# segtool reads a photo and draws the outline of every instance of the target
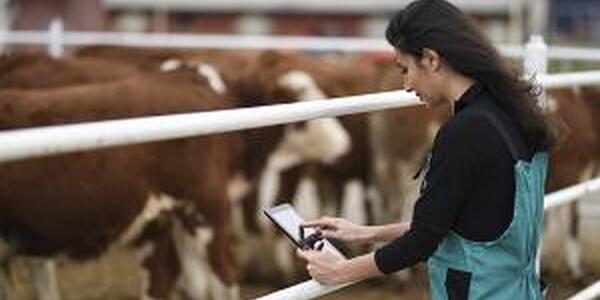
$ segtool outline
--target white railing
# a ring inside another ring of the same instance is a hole
[[[62,55],[64,46],[114,45],[121,46],[178,48],[206,48],[229,49],[297,49],[317,51],[360,52],[389,52],[393,50],[382,38],[323,37],[299,36],[238,35],[198,34],[172,33],[101,32],[83,31],[64,31],[64,27],[60,18],[51,22],[47,31],[31,31],[27,30],[15,31],[0,31],[0,44],[14,44],[47,45],[49,54],[56,57]],[[600,50],[591,48],[564,47],[558,46],[548,48],[548,58],[562,60],[600,61]],[[520,45],[496,45],[504,56],[516,58],[524,56],[525,49]]]
[[[599,190],[600,190],[600,178],[595,178],[597,179],[590,180],[583,183],[577,184],[545,196],[544,209],[549,209],[570,203],[573,199],[577,199],[581,197],[587,196]]]
[[[600,298],[600,280],[592,285],[586,288],[580,292],[573,296],[567,299],[568,300],[591,300],[598,299],[599,296]]]
[[[562,60],[571,60],[594,61],[600,61],[600,50],[596,48],[578,48],[572,47],[554,46],[549,48],[549,58],[553,59]]]
[[[301,300],[312,299],[317,298],[324,295],[329,294],[353,284],[355,283],[349,283],[340,285],[332,286],[326,286],[322,285],[314,280],[309,280],[302,283],[289,287],[282,289],[262,297],[256,298],[256,300]]]
[[[330,117],[414,105],[419,103],[415,95],[404,91],[396,91],[330,99],[259,107],[169,115],[67,125],[8,131],[0,134],[0,162],[10,161],[56,154],[121,145],[131,144],[234,131],[295,122],[325,117]]]
[[[56,126],[6,131],[0,134],[0,162],[93,149],[194,136],[235,131],[302,121],[318,118],[329,117],[414,105],[419,103],[414,94],[401,91],[394,91],[330,99],[259,107],[160,116]],[[572,78],[580,78],[579,73],[547,75],[540,77],[540,83],[544,86],[550,83],[553,88],[563,86],[554,77],[559,77],[573,83]],[[596,75],[596,82],[600,83],[600,72],[587,75]],[[585,84],[594,83],[585,76]]]
[[[540,80],[543,84],[544,88],[548,89],[561,88],[572,86],[599,85],[598,77],[600,79],[600,71],[582,71],[584,72],[560,73],[549,75],[543,75],[539,76]]]

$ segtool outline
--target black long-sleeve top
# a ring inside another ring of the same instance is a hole
[[[508,132],[519,152],[524,156],[518,159],[530,160],[533,153],[526,145],[522,130],[513,117],[508,115],[494,100],[492,95],[480,84],[476,83],[467,90],[455,105],[454,115],[441,128],[435,138],[426,173],[422,183],[420,196],[415,205],[411,227],[405,234],[379,249],[375,253],[375,262],[380,271],[387,274],[397,271],[428,259],[435,251],[438,245],[451,229],[465,238],[476,241],[489,241],[497,239],[508,227],[512,219],[514,200],[514,160],[499,132],[477,109],[482,109],[494,114]]]

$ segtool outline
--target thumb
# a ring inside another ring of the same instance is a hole
[[[299,248],[296,251],[296,255],[300,258],[308,262],[309,260],[309,254],[307,252],[309,251],[305,251]]]

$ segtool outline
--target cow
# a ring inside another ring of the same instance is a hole
[[[160,64],[170,59],[180,57],[182,50],[173,48],[144,48],[120,46],[97,45],[96,45],[79,48],[73,54],[74,57],[79,58],[89,58],[107,60],[126,65],[133,65],[144,71],[155,71],[159,69]]]
[[[348,139],[341,125],[334,119],[307,121],[304,126],[276,126],[245,131],[241,132],[242,164],[231,184],[234,213],[239,216],[233,219],[243,221],[234,223],[239,241],[239,256],[246,270],[255,277],[261,268],[269,268],[268,263],[260,263],[252,252],[266,247],[253,247],[257,244],[265,241],[261,238],[255,238],[261,231],[257,222],[258,201],[258,186],[269,170],[285,167],[289,164],[297,164],[306,160],[331,160],[340,155],[348,148]],[[250,51],[225,52],[208,50],[204,51],[190,51],[170,52],[169,56],[154,56],[152,49],[135,49],[119,47],[110,47],[103,50],[99,57],[86,54],[89,58],[108,58],[132,56],[139,52],[148,52],[139,56],[153,59],[145,59],[142,63],[156,66],[160,59],[170,58],[160,63],[159,69],[166,72],[184,68],[194,70],[206,77],[210,85],[215,91],[232,100],[236,107],[249,107],[292,102],[298,99],[286,98],[286,94],[280,94],[276,97],[267,97],[270,83],[261,76],[270,66],[263,64],[278,54],[269,51],[262,53]],[[318,144],[325,144],[316,150],[314,148]],[[262,255],[268,251],[261,251]]]
[[[140,72],[136,66],[125,64],[121,64],[106,60],[90,58],[72,58],[56,59],[43,55],[31,55],[12,55],[0,57],[0,89],[34,89],[60,87],[72,84],[80,84],[100,82],[106,82],[127,77]]]
[[[330,173],[331,180],[347,183],[354,177],[369,186],[374,185],[366,194],[375,194],[374,198],[382,197],[383,203],[371,202],[373,206],[381,205],[385,208],[375,209],[371,215],[357,218],[373,223],[396,221],[402,216],[403,208],[396,205],[406,202],[400,196],[409,193],[409,187],[403,185],[417,181],[411,178],[419,170],[421,159],[433,141],[433,137],[442,122],[450,116],[448,111],[430,111],[420,106],[340,117],[341,122],[351,134],[354,147],[342,159],[328,167],[321,163],[319,171],[309,171],[323,174]],[[399,73],[394,69],[391,57],[385,56],[383,61],[354,61],[329,64],[317,59],[297,57],[285,60],[288,73],[281,72],[283,81],[290,81],[290,70],[300,71],[313,78],[317,89],[322,91],[322,98],[338,97],[382,91],[399,90],[403,88],[403,80]],[[344,210],[340,205],[345,201],[339,200],[336,213]],[[304,96],[297,90],[295,95],[287,96],[295,98]],[[334,193],[333,198],[339,198],[340,191]],[[352,165],[352,168],[344,167],[343,164]],[[312,165],[310,169],[316,169]]]
[[[242,133],[248,158],[243,169],[250,187],[240,201],[242,207],[244,240],[250,245],[261,245],[256,247],[245,248],[249,251],[242,251],[241,256],[248,258],[264,257],[260,259],[241,259],[246,262],[246,270],[250,270],[255,278],[258,273],[269,279],[286,279],[281,276],[273,276],[272,258],[290,260],[278,254],[282,244],[273,246],[271,230],[267,229],[260,209],[274,205],[274,201],[269,198],[270,190],[278,185],[278,175],[283,171],[308,162],[334,162],[344,155],[350,148],[350,137],[341,123],[336,118],[322,118],[300,123],[247,131]],[[283,74],[291,70],[280,70],[281,62],[289,60],[287,55],[277,51],[266,51],[259,53],[243,53],[242,57],[251,57],[249,63],[231,58],[222,63],[219,59],[210,60],[210,55],[203,53],[202,58],[194,57],[196,62],[211,60],[219,70],[223,70],[225,80],[231,88],[232,92],[240,107],[250,107],[267,104],[278,104],[325,98],[321,94],[297,97],[296,86],[291,86],[282,81],[276,74]],[[255,253],[259,246],[262,251]],[[233,72],[238,74],[226,75]]]
[[[591,115],[593,122],[593,130],[596,136],[600,138],[600,122],[597,121],[600,120],[600,87],[596,86],[592,86],[588,87],[582,87],[578,89],[581,97],[586,103],[590,110]],[[594,153],[594,157],[595,161],[593,173],[595,175],[600,174],[600,147],[596,147],[596,151]]]
[[[374,181],[381,196],[383,204],[376,219],[376,223],[384,223],[410,220],[414,203],[418,197],[418,190],[421,166],[439,128],[450,116],[450,112],[444,108],[433,110],[428,109],[421,105],[392,109],[373,113],[371,119],[371,129],[374,154],[373,167]],[[372,64],[377,70],[378,88],[383,91],[400,90],[404,89],[404,81],[403,76],[396,68],[393,62],[393,56],[388,53],[372,53],[361,58],[367,63]]]
[[[260,186],[255,197],[246,201],[252,205],[246,211],[246,220],[250,220],[246,228],[261,228],[263,234],[269,235],[269,231],[260,221],[265,219],[255,215],[260,208],[271,206],[281,201],[294,202],[305,218],[313,218],[324,211],[336,213],[340,211],[353,212],[353,218],[366,222],[363,210],[364,200],[362,196],[370,182],[370,150],[368,138],[369,122],[367,115],[343,116],[336,119],[330,118],[320,121],[325,122],[339,121],[343,129],[348,132],[351,145],[348,150],[326,153],[326,149],[342,149],[343,144],[327,142],[326,137],[317,135],[306,143],[288,143],[287,149],[303,155],[304,159],[300,160],[282,151],[271,152],[261,177]],[[340,63],[335,63],[293,52],[264,51],[259,57],[249,72],[251,78],[244,81],[254,87],[253,91],[257,94],[248,98],[270,99],[274,101],[303,101],[359,94],[374,91],[375,79],[372,68],[345,65]],[[277,240],[275,257],[286,278],[291,279],[294,274],[289,248],[290,243],[284,239]],[[294,196],[299,185],[298,192],[314,190],[322,196]],[[307,124],[295,124],[296,128],[311,127]],[[347,203],[351,203],[355,208],[351,210]],[[317,198],[330,200],[321,202]],[[342,198],[352,200],[343,202]],[[279,146],[279,151],[286,148]]]
[[[143,288],[144,298],[165,299],[180,284],[184,295],[193,299],[234,299],[238,297],[235,261],[233,255],[230,218],[231,208],[226,185],[237,165],[236,157],[237,134],[228,134],[176,140],[54,156],[0,164],[1,219],[0,234],[5,244],[3,260],[9,253],[48,257],[60,253],[83,260],[95,257],[120,244],[135,245],[139,251],[142,268],[148,273]],[[231,108],[231,103],[212,90],[206,81],[194,74],[173,72],[165,74],[144,74],[110,82],[34,91],[7,90],[0,92],[0,128],[4,130],[80,122]]]
[[[551,156],[547,192],[552,192],[591,179],[598,174],[600,159],[600,127],[597,121],[600,116],[600,107],[598,103],[599,95],[596,88],[590,87],[573,87],[569,88],[552,89],[547,92],[546,105],[549,115],[557,120],[557,124],[562,134],[562,138]],[[579,233],[579,215],[577,202],[572,202],[548,212],[550,226],[556,225],[564,245],[564,252],[569,273],[572,279],[581,280],[585,274],[581,262],[581,251],[577,240]]]
[[[247,188],[244,194],[237,197],[240,205],[243,222],[238,227],[245,244],[258,246],[247,246],[239,253],[245,263],[247,269],[256,278],[258,274],[265,274],[261,277],[272,277],[272,257],[278,253],[272,254],[268,251],[274,249],[270,241],[271,237],[261,217],[261,208],[273,205],[273,201],[261,201],[266,190],[270,189],[269,184],[278,184],[277,177],[281,171],[308,162],[333,162],[349,150],[349,138],[342,125],[335,118],[324,118],[296,124],[257,129],[242,132],[247,160],[241,171]],[[214,86],[226,86],[225,93],[231,96],[240,108],[325,98],[322,94],[311,94],[297,97],[297,92],[305,91],[305,85],[295,86],[289,82],[284,82],[273,74],[282,74],[287,72],[278,68],[284,65],[276,62],[287,61],[287,55],[275,51],[231,53],[221,53],[209,51],[199,51],[175,58],[163,65],[164,69],[184,66],[201,67],[210,66],[217,73],[222,75],[222,82]],[[262,260],[252,259],[264,255]],[[260,253],[252,254],[257,249],[261,249]],[[212,82],[221,82],[216,79]]]
[[[353,147],[346,157],[330,167],[321,166],[319,173],[330,173],[329,177],[348,183],[354,177],[372,188],[365,194],[374,194],[374,199],[381,197],[384,203],[370,202],[372,206],[384,206],[373,210],[368,217],[357,218],[372,223],[397,221],[401,218],[406,220],[408,216],[402,216],[409,210],[400,205],[407,202],[403,198],[416,198],[412,189],[416,189],[414,176],[419,169],[422,158],[433,141],[433,137],[440,125],[449,115],[449,111],[430,111],[421,106],[417,106],[359,115],[339,117],[341,121],[352,134]],[[325,70],[303,68],[306,63],[296,65],[296,69],[305,70],[313,76],[319,88],[323,90],[323,97],[328,98],[382,91],[399,90],[403,88],[403,79],[393,67],[391,57],[386,56],[384,61],[355,61],[350,64],[338,62],[335,67]],[[348,172],[348,167],[342,167],[345,163],[353,166],[354,171]],[[341,206],[335,212],[345,211]]]
[[[550,165],[546,190],[548,193],[574,185],[592,178],[594,154],[599,140],[593,130],[593,120],[587,104],[574,89],[569,88],[548,91],[547,104],[549,117],[558,120],[557,124],[561,130],[562,137],[556,148],[552,152],[550,158]],[[577,234],[577,206],[576,201],[548,213],[549,225],[559,225],[561,236],[564,240],[567,265],[573,278],[580,278],[583,273],[580,265],[579,250],[576,240]]]

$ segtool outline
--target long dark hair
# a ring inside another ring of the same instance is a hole
[[[544,116],[541,108],[538,104],[541,88],[535,85],[529,80],[522,79],[520,73],[501,57],[499,53],[478,29],[473,20],[453,5],[443,0],[417,0],[398,12],[390,22],[386,30],[386,38],[389,43],[401,52],[413,55],[420,59],[424,48],[435,50],[454,70],[479,82],[490,91],[500,106],[510,114],[516,116],[517,121],[524,131],[528,141],[534,149],[548,149],[555,140],[554,135]]]

